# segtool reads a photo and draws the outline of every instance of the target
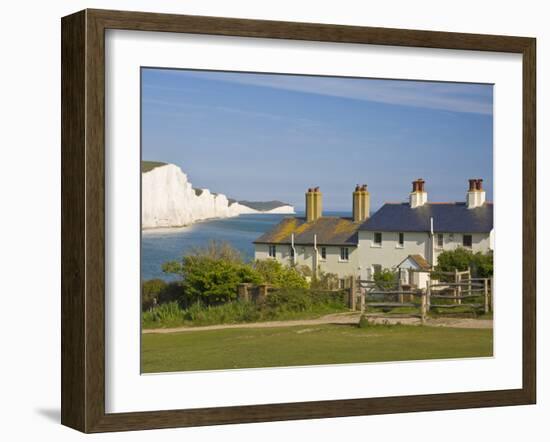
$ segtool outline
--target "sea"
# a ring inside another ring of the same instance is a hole
[[[245,260],[252,260],[254,256],[254,250],[253,241],[279,223],[283,218],[293,216],[303,216],[303,212],[295,215],[281,214],[248,214],[230,218],[205,220],[186,227],[164,229],[150,229],[142,231],[141,250],[141,274],[143,280],[158,278],[168,281],[173,280],[174,276],[163,273],[162,264],[167,261],[178,260],[195,249],[207,246],[211,240],[224,241],[230,244],[242,253]],[[324,215],[335,216],[349,216],[349,213],[337,212],[328,212]]]

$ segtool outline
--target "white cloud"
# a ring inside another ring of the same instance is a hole
[[[282,75],[215,72],[185,71],[163,71],[172,74],[185,75],[206,80],[227,82],[299,92],[381,103],[456,112],[492,115],[493,105],[490,85],[399,80],[393,80],[342,78],[315,76]]]

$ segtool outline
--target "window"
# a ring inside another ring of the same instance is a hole
[[[346,287],[346,280],[344,279],[339,279],[339,288],[341,289],[345,289]]]
[[[372,265],[373,271],[373,275],[381,272],[382,270],[382,265],[378,264],[374,264]]]
[[[326,260],[326,247],[321,247],[321,258],[322,260]]]
[[[269,257],[275,258],[276,256],[276,246],[274,245],[269,245]]]
[[[295,257],[295,250],[291,245],[290,250],[290,255],[291,259],[294,259]]]
[[[444,237],[442,233],[438,233],[440,234],[437,234],[437,247],[439,248],[443,248],[444,241]]]
[[[471,248],[472,246],[472,235],[463,235],[463,247]]]
[[[404,232],[403,234],[402,232],[398,234],[398,247],[404,247]]]
[[[348,261],[349,259],[349,248],[345,247],[342,247],[340,250],[340,260],[343,261]]]
[[[380,232],[375,232],[374,235],[374,245],[380,247],[382,246],[382,233]]]

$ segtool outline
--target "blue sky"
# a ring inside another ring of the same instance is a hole
[[[376,209],[385,202],[406,201],[411,188],[411,181],[419,177],[425,178],[429,201],[464,201],[468,178],[483,177],[488,199],[492,200],[493,162],[493,85],[262,74],[214,72],[144,68],[142,72],[142,156],[144,160],[156,160],[177,164],[184,170],[195,187],[206,188],[240,200],[282,200],[303,209],[304,193],[308,187],[321,186],[325,210],[351,210],[351,193],[356,184],[367,184],[371,195],[371,206]]]

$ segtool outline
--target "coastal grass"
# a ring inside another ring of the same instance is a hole
[[[347,307],[341,302],[333,302],[315,303],[301,309],[296,309],[292,306],[283,304],[270,308],[259,306],[249,302],[240,302],[236,301],[214,306],[204,306],[196,303],[185,309],[181,308],[177,302],[162,304],[148,311],[142,313],[142,325],[143,329],[168,328],[183,326],[202,326],[224,324],[233,324],[280,320],[315,319],[328,314],[348,311]]]
[[[468,329],[397,325],[371,325],[361,328],[355,325],[331,325],[239,329],[199,330],[176,333],[156,334],[143,334],[141,352],[142,372],[147,373],[181,371],[296,366],[330,364],[398,361],[493,356],[493,329]]]
[[[154,169],[154,168],[163,166],[167,164],[167,163],[155,161],[142,161],[141,164],[141,172],[144,173],[148,172]]]

